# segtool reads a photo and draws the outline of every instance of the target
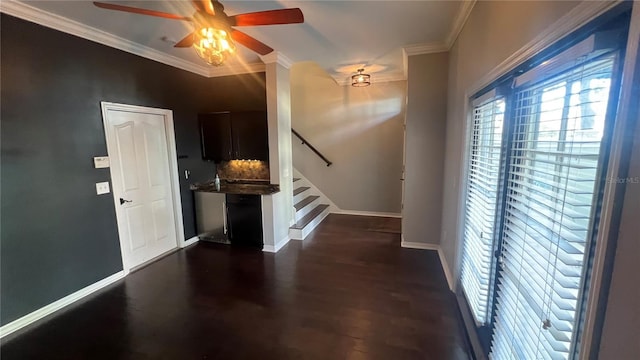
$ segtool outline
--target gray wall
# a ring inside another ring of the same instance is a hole
[[[291,98],[292,126],[334,164],[329,167],[294,136],[292,144],[294,166],[340,208],[346,210],[391,213],[399,213],[401,202],[401,168],[402,164],[404,107],[406,96],[406,81],[375,83],[368,87],[356,88],[349,86],[340,86],[315,63],[297,63],[291,69]]]
[[[266,98],[263,74],[210,79],[8,16],[3,14],[1,20],[1,103],[1,179],[0,282],[1,324],[5,324],[117,272],[122,268],[114,205],[112,195],[96,196],[94,183],[110,180],[109,169],[93,169],[92,157],[107,154],[100,102],[106,101],[173,109],[176,140],[179,172],[189,169],[194,175],[188,182],[180,175],[180,181],[186,239],[196,235],[192,192],[188,188],[190,182],[210,178],[214,173],[215,165],[201,161],[197,113],[221,110],[266,110]]]
[[[402,227],[403,241],[408,242],[438,244],[441,224],[442,195],[443,181],[444,155],[446,132],[446,112],[448,53],[408,56],[408,94],[406,124],[405,155],[405,177],[404,208],[402,214]]]

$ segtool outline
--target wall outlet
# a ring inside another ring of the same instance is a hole
[[[96,191],[98,195],[105,194],[109,193],[110,191],[109,182],[99,182],[101,183],[96,183]]]

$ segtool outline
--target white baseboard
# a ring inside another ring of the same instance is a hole
[[[424,243],[412,242],[407,242],[403,240],[401,243],[401,247],[405,248],[416,249],[430,250],[434,250],[438,251],[441,247],[437,244]]]
[[[349,215],[364,216],[383,217],[402,218],[402,215],[400,213],[382,212],[361,211],[353,210],[347,210],[340,209],[336,210],[331,213],[338,214]]]
[[[405,242],[402,236],[401,247],[406,248],[414,249],[431,250],[437,251],[441,265],[442,266],[449,289],[452,291],[454,290],[453,283],[453,278],[449,269],[449,267],[443,252],[441,246],[437,244],[424,243],[412,242]]]
[[[195,236],[191,238],[187,240],[186,240],[182,243],[180,247],[183,248],[190,246],[198,242],[199,241],[199,237],[197,236]]]
[[[437,252],[438,250],[438,253],[443,270],[448,284],[451,291],[454,291],[454,284],[453,277],[452,275],[444,254],[441,247],[439,246]]]
[[[125,274],[123,270],[108,277],[56,301],[37,310],[11,322],[1,327],[0,328],[0,338],[4,337],[47,316],[52,314],[77,301],[125,277]]]
[[[269,245],[265,245],[264,244],[262,252],[276,253],[284,246],[290,241],[290,237],[287,235],[274,246]]]

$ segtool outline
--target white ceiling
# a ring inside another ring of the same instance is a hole
[[[340,83],[362,66],[372,75],[372,79],[399,79],[404,77],[404,70],[402,48],[408,45],[415,51],[442,50],[448,48],[457,35],[474,2],[448,1],[320,1],[316,0],[296,1],[256,1],[222,0],[227,15],[265,10],[295,7],[300,7],[306,20],[302,24],[244,27],[240,29],[270,46],[294,62],[305,61],[314,61]],[[204,64],[191,49],[176,49],[172,45],[191,31],[189,22],[165,19],[97,8],[89,1],[72,1],[50,0],[46,1],[20,1],[31,7],[69,19],[174,57],[180,62],[191,63],[190,66],[200,67]],[[189,1],[104,1],[190,16],[195,10]],[[228,63],[232,66],[260,63],[259,56],[239,45],[238,58]]]

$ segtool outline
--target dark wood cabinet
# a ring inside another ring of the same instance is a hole
[[[231,122],[234,155],[236,159],[255,160],[261,160],[268,161],[269,150],[268,149],[268,138],[267,115],[265,111],[253,111],[249,112],[236,112],[232,113]]]
[[[268,161],[269,152],[268,147],[268,136],[267,115],[265,111],[248,111],[244,112],[224,112],[204,114],[200,114],[199,118],[201,130],[202,150],[203,159],[218,162],[236,159]]]
[[[230,112],[222,112],[218,113],[200,114],[199,117],[201,136],[202,155],[203,159],[217,162],[226,161],[233,159],[231,120],[231,116]]]

